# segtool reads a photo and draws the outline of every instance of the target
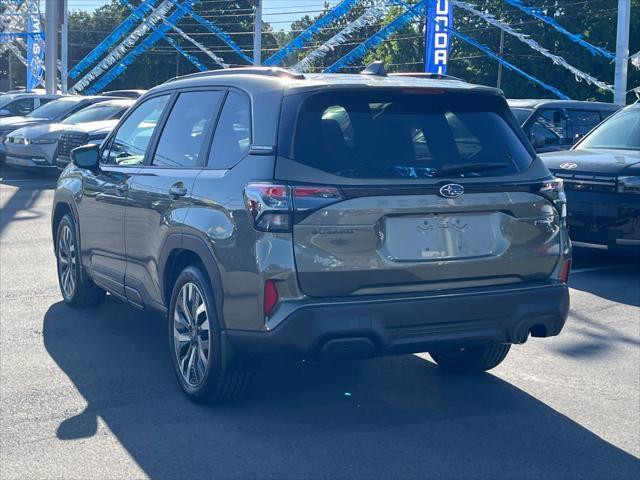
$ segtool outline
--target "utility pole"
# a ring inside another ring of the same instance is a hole
[[[7,50],[8,54],[8,91],[13,90],[12,68],[12,52],[9,48],[9,50]]]
[[[61,0],[61,19],[62,23],[61,34],[61,89],[63,94],[67,94],[68,90],[68,6],[67,4],[68,0]]]
[[[627,76],[629,55],[629,50],[630,12],[630,0],[618,0],[617,36],[616,43],[615,77],[614,92],[614,103],[621,106],[626,105]]]
[[[500,30],[500,39],[499,54],[500,58],[503,58],[504,52],[505,34],[504,30]],[[502,74],[503,70],[502,63],[498,63],[497,84],[497,88],[501,88],[502,78]]]
[[[254,35],[254,46],[253,63],[257,66],[261,65],[261,45],[262,23],[262,0],[253,0],[255,7]]]
[[[58,47],[57,43],[58,37],[57,33],[58,21],[58,17],[59,6],[57,0],[46,0],[45,8],[45,39],[46,43],[45,52],[45,80],[46,92],[49,94],[55,94],[57,90],[57,73]]]

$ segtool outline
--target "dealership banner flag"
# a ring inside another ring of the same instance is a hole
[[[27,21],[27,29],[29,33],[27,44],[27,81],[26,90],[30,91],[38,87],[42,82],[44,74],[44,35],[42,31],[40,15],[38,4],[36,0],[27,0],[29,3]]]
[[[429,73],[446,74],[447,64],[449,56],[451,39],[448,28],[453,28],[453,10],[454,6],[452,0],[434,0],[429,3],[426,26],[426,42],[425,71]]]

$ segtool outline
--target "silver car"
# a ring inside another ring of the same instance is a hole
[[[64,132],[77,126],[82,125],[87,131],[98,130],[115,126],[118,120],[135,101],[127,99],[105,101],[91,105],[71,115],[61,122],[24,127],[16,130],[7,136],[4,147],[6,157],[5,164],[13,166],[39,168],[56,168],[56,154],[60,135]]]

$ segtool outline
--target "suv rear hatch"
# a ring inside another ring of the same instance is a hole
[[[299,283],[304,293],[310,296],[337,296],[412,292],[506,284],[547,279],[556,266],[560,250],[560,214],[544,193],[557,187],[528,145],[502,97],[496,95],[428,89],[368,89],[298,93],[284,98],[275,176],[293,202],[291,226]]]

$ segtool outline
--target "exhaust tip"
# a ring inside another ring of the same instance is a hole
[[[349,338],[332,339],[325,342],[319,350],[319,355],[322,359],[335,360],[340,359],[363,358],[374,356],[375,346],[371,339],[364,337],[351,337]]]

